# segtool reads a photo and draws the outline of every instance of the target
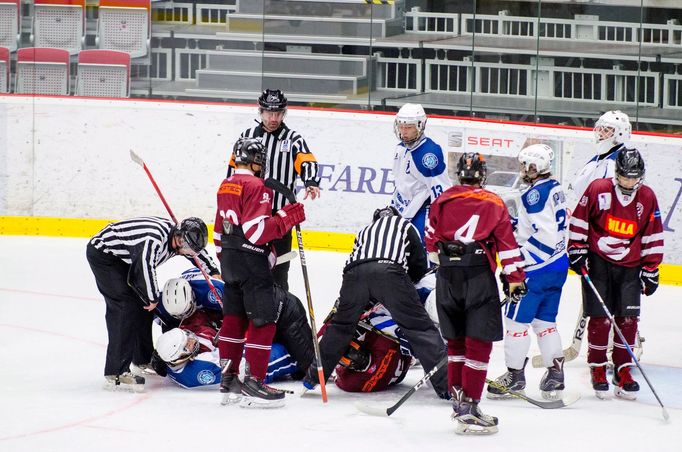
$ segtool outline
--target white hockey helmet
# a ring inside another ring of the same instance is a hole
[[[394,122],[394,132],[397,138],[403,142],[408,146],[417,142],[422,136],[424,132],[427,120],[426,114],[421,104],[415,104],[407,103],[401,107],[396,116]],[[407,139],[404,139],[400,131],[400,125],[415,125],[417,132],[416,137]]]
[[[526,183],[530,183],[539,177],[550,173],[554,156],[554,152],[551,147],[545,144],[534,144],[524,148],[519,152],[518,159],[520,163],[520,172],[523,179]]]
[[[199,349],[199,343],[195,335],[191,332],[178,328],[173,328],[157,338],[156,350],[160,358],[165,362],[173,366],[180,364],[190,359],[196,355]]]
[[[165,283],[162,295],[162,304],[167,313],[173,317],[181,320],[186,318],[193,314],[196,309],[195,297],[191,287],[188,281],[182,278],[172,278]]]
[[[632,127],[628,115],[618,110],[605,112],[597,121],[593,129],[595,137],[596,144],[606,143],[604,152],[612,147],[630,140]]]

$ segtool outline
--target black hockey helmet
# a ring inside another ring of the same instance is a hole
[[[235,159],[235,164],[257,164],[264,167],[267,159],[266,149],[260,139],[252,138],[241,138],[234,144],[233,151]]]
[[[376,221],[383,217],[400,216],[400,214],[396,208],[390,205],[385,207],[376,209],[373,214],[373,221]]]
[[[199,252],[206,247],[208,240],[208,232],[206,224],[200,218],[194,217],[189,217],[181,222],[179,229],[177,231],[189,247],[195,252]]]
[[[266,89],[262,93],[258,100],[259,107],[261,111],[281,111],[287,109],[288,102],[282,91],[278,89],[277,90]]]
[[[643,158],[637,149],[633,148],[623,148],[617,154],[615,164],[615,173],[621,176],[631,178],[640,178],[644,177],[645,171],[645,166]]]
[[[457,176],[460,182],[466,184],[471,184],[476,183],[482,186],[484,185],[487,178],[487,166],[484,157],[478,153],[470,152],[465,152],[460,158],[457,165]]]
[[[354,371],[363,372],[368,369],[371,363],[371,357],[369,352],[359,343],[355,340],[352,339],[347,349],[339,361],[342,366]]]

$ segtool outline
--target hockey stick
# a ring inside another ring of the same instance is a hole
[[[574,403],[581,398],[579,394],[564,397],[556,400],[538,400],[527,396],[521,392],[515,391],[495,381],[486,378],[486,383],[490,386],[495,388],[514,397],[525,401],[531,404],[544,409],[554,409],[566,407]]]
[[[390,416],[403,404],[418,390],[436,373],[442,368],[447,365],[448,361],[447,357],[442,360],[427,373],[414,385],[393,405],[387,408],[383,408],[365,404],[357,401],[355,404],[356,409],[368,415],[386,417]]]
[[[665,421],[669,421],[669,415],[666,409],[637,358],[629,344],[624,337],[621,330],[616,323],[614,318],[593,283],[585,267],[580,270],[584,279],[590,287],[600,304],[604,312],[608,318],[614,330],[618,335],[623,345],[624,345],[632,359],[640,371],[662,409],[662,414]]]
[[[157,193],[160,199],[164,205],[173,222],[178,225],[178,221],[167,202],[156,182],[145,162],[132,150],[130,150],[130,156],[132,160],[143,168]],[[211,291],[222,308],[222,299],[210,279],[210,277],[203,268],[199,260],[196,255],[191,255],[196,267],[200,270],[206,281]]]
[[[588,317],[583,314],[582,307],[576,324],[571,345],[562,351],[566,362],[574,360],[579,354],[581,347],[583,337],[586,330],[587,321]],[[537,355],[532,357],[532,366],[535,368],[540,368],[544,367],[542,355]]]
[[[315,358],[317,363],[317,369],[323,403],[327,403],[328,399],[326,389],[326,382],[322,365],[319,343],[317,339],[317,331],[309,281],[300,225],[295,225],[299,253],[305,288],[313,341]],[[292,204],[297,202],[295,195],[292,190],[276,179],[270,178],[265,181],[266,186],[282,194]]]

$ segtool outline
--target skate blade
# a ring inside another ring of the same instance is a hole
[[[227,393],[223,395],[223,397],[220,404],[224,406],[230,405],[234,405],[240,402],[242,398],[241,394]]]
[[[630,401],[632,401],[636,400],[637,396],[637,394],[633,392],[624,391],[622,388],[618,387],[614,387],[614,395],[619,398]]]
[[[552,391],[541,391],[541,395],[543,399],[552,401],[553,400],[558,400],[563,398],[563,390],[554,390]]]
[[[498,394],[490,392],[486,392],[486,398],[493,400],[510,400],[519,398],[509,393],[506,393]],[[526,395],[524,390],[514,390],[514,392],[522,395]]]
[[[238,405],[242,408],[249,408],[264,409],[279,408],[285,405],[285,399],[273,400],[266,400],[247,396],[243,396]]]
[[[117,392],[140,393],[144,393],[144,385],[133,385],[121,384],[117,385],[109,383],[105,383],[103,386],[103,389],[112,392]]]
[[[494,434],[498,432],[498,426],[484,426],[468,424],[457,422],[457,425],[455,429],[455,433],[461,435],[479,435],[481,436]]]
[[[595,395],[598,399],[603,400],[607,400],[609,399],[609,395],[608,390],[603,391],[595,390]]]
[[[158,374],[150,367],[141,368],[134,364],[130,364],[130,370],[133,375],[144,377],[153,376],[158,376]]]

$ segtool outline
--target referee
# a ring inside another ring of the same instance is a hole
[[[446,357],[446,348],[438,330],[422,305],[414,285],[427,273],[426,254],[416,227],[400,216],[393,206],[375,210],[372,223],[364,228],[357,234],[352,251],[345,265],[337,310],[333,315],[320,342],[320,350],[325,378],[329,377],[349,345],[361,314],[369,306],[379,303],[386,307],[411,346],[415,356],[422,364],[426,373]],[[449,398],[447,384],[447,371],[444,366],[431,379],[435,392],[442,398]],[[309,369],[304,384],[309,390],[317,384],[317,371],[314,363]]]
[[[266,89],[258,99],[260,121],[257,126],[246,130],[241,134],[241,138],[260,138],[267,150],[267,164],[262,175],[263,179],[272,178],[278,180],[293,191],[295,187],[296,177],[298,175],[306,188],[303,200],[309,197],[313,200],[320,196],[318,164],[314,156],[310,151],[304,138],[297,132],[289,128],[283,121],[287,111],[288,102],[282,91]],[[276,266],[273,270],[273,276],[276,283],[288,291],[288,273],[290,266],[290,261]],[[290,230],[285,236],[273,242],[276,254],[279,256],[291,251],[292,239],[292,234]],[[286,200],[282,194],[275,192],[273,203],[273,214],[286,204]],[[227,174],[229,178],[234,172],[234,156],[232,156]]]
[[[143,377],[134,375],[129,371],[131,362],[144,369],[150,362],[153,349],[151,330],[154,311],[161,297],[156,275],[156,268],[173,256],[184,255],[194,263],[192,257],[196,256],[207,273],[219,277],[219,271],[205,250],[208,234],[206,224],[200,218],[189,218],[182,221],[179,227],[169,219],[157,217],[140,217],[109,224],[91,239],[87,245],[86,256],[95,278],[99,290],[105,299],[108,340],[105,368],[105,389],[143,391],[145,381]]]

